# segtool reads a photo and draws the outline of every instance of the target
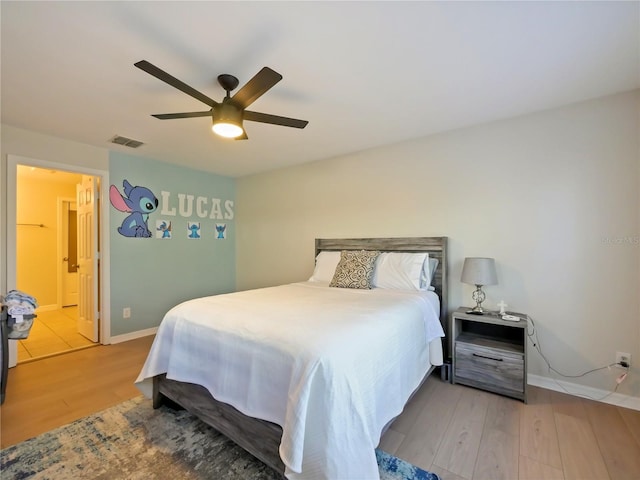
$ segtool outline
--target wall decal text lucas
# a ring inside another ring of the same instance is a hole
[[[226,200],[223,204],[221,199],[201,196],[197,196],[181,193],[177,193],[177,198],[172,196],[171,192],[161,191],[161,199],[162,209],[159,213],[164,216],[171,216],[192,217],[195,209],[195,215],[200,218],[206,218],[218,220],[232,220],[234,217],[234,202],[231,200]]]

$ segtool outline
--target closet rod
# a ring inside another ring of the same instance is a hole
[[[26,223],[18,223],[15,225],[22,226],[34,226],[42,228],[46,227],[45,226],[44,224]]]

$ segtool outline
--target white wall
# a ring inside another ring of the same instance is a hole
[[[614,362],[615,351],[631,352],[636,365],[640,365],[640,210],[639,206],[640,164],[638,137],[640,91],[603,98],[539,113],[432,136],[422,139],[239,179],[236,210],[238,222],[237,279],[239,290],[308,279],[313,269],[314,237],[427,236],[449,236],[451,281],[450,306],[471,304],[471,288],[458,282],[464,256],[491,256],[497,260],[499,285],[486,288],[488,308],[504,299],[513,310],[529,313],[535,321],[541,344],[555,368],[574,374]],[[612,389],[615,374],[606,372],[571,381],[598,388]],[[635,368],[629,379],[618,388],[621,393],[640,397],[640,369]],[[529,373],[548,375],[540,356],[531,349]]]

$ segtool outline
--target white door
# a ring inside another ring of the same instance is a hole
[[[78,306],[78,332],[93,342],[98,342],[99,325],[97,283],[95,279],[98,272],[97,227],[96,210],[97,186],[95,177],[83,175],[82,183],[77,186],[77,254],[79,299]]]
[[[62,282],[62,307],[78,305],[78,284],[77,261],[77,210],[75,201],[62,200],[61,230],[62,250],[63,255],[61,268],[62,272],[61,280]]]

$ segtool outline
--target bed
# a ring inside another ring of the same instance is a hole
[[[442,338],[446,329],[447,295],[447,237],[420,237],[416,238],[316,239],[316,269],[310,281],[188,301],[175,307],[165,316],[136,385],[153,400],[154,409],[165,403],[181,406],[221,432],[256,457],[289,479],[316,478],[377,478],[374,450],[382,434],[424,380],[442,360]],[[320,259],[344,251],[357,252],[362,251],[425,253],[437,262],[437,269],[431,273],[430,288],[417,291],[387,288],[364,289],[334,288],[317,279]]]

